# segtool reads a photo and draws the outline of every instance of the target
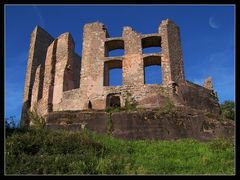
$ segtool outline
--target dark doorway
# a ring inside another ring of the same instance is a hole
[[[88,103],[88,109],[92,109],[92,104],[90,100]]]
[[[106,103],[107,107],[121,107],[120,98],[119,94],[110,94],[107,96],[107,100]]]

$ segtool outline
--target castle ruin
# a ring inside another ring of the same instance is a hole
[[[136,32],[130,27],[123,27],[122,37],[110,37],[104,24],[97,22],[86,24],[83,29],[82,57],[75,53],[74,41],[72,37],[68,32],[61,35],[55,39],[39,26],[35,28],[31,35],[31,39],[25,83],[24,91],[22,115],[22,122],[29,124],[26,120],[26,112],[33,109],[36,106],[38,113],[44,117],[48,117],[51,113],[69,111],[104,111],[108,107],[115,106],[124,107],[126,102],[133,104],[138,108],[153,109],[165,106],[169,101],[173,102],[175,106],[182,107],[187,107],[212,113],[219,114],[219,108],[218,99],[212,87],[211,79],[208,80],[204,87],[185,80],[179,27],[172,21],[168,19],[162,21],[156,33],[148,34],[141,34]],[[144,79],[144,67],[153,65],[160,65],[162,72],[162,84],[145,84]],[[109,86],[109,71],[114,68],[122,68],[122,86]],[[157,53],[152,53],[144,54],[143,49],[150,47],[160,47],[161,51]],[[118,49],[124,49],[124,55],[110,57],[109,52]]]

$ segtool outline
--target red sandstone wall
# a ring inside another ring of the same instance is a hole
[[[142,108],[158,108],[165,105],[169,100],[174,102],[177,105],[184,105],[203,110],[218,113],[219,111],[219,105],[217,99],[212,91],[184,80],[184,73],[179,29],[171,20],[165,20],[160,24],[158,33],[145,35],[135,32],[131,27],[124,27],[122,37],[116,38],[110,38],[104,24],[97,22],[84,25],[83,40],[82,59],[74,51],[74,41],[69,33],[65,33],[61,35],[53,41],[53,38],[40,28],[36,28],[32,34],[29,55],[24,94],[24,101],[23,112],[37,101],[39,113],[45,115],[52,111],[77,110],[84,110],[88,109],[88,104],[91,102],[92,109],[104,110],[106,107],[107,96],[112,93],[120,94],[121,106],[125,106],[126,99],[131,102]],[[144,66],[153,65],[156,64],[161,65],[162,71],[163,85],[148,85],[144,84]],[[107,86],[109,68],[122,67],[123,85],[114,87]],[[161,46],[162,52],[151,54],[143,54],[142,47]],[[120,57],[108,57],[108,50],[119,49],[124,48],[124,55]],[[38,71],[36,72],[37,67],[39,67]]]
[[[165,83],[165,85],[167,85],[172,81],[178,83],[184,80],[184,73],[182,57],[182,52],[180,38],[180,34],[179,29],[175,24],[175,23],[168,19],[161,22],[159,29],[159,33],[161,34],[162,40],[162,52],[163,56],[162,61],[163,79]]]
[[[220,113],[220,108],[218,103],[218,99],[214,93],[213,91],[198,85],[188,81],[186,81],[186,82],[179,85],[179,96],[184,105],[190,106],[190,107],[203,110],[206,111],[218,114]]]
[[[130,139],[159,139],[170,140],[184,138],[194,138],[203,141],[221,137],[228,138],[234,138],[234,125],[233,121],[226,121],[222,122],[217,120],[217,116],[213,119],[204,116],[203,112],[192,109],[185,109],[180,111],[175,111],[174,113],[164,114],[160,114],[156,111],[132,112],[119,112],[110,114],[103,112],[51,112],[47,118],[47,127],[53,129],[62,129],[75,130],[88,129],[100,133],[111,133],[114,137]]]
[[[32,91],[37,67],[41,64],[40,75],[42,73],[44,69],[44,65],[47,49],[50,44],[54,40],[52,36],[50,35],[40,27],[36,26],[31,35],[31,38],[29,52],[27,68],[25,81],[24,90],[23,103],[21,119],[21,126],[26,126],[30,123],[25,121],[27,121],[26,113],[28,109],[29,109],[31,105]],[[39,87],[38,100],[41,96],[42,92],[41,93],[42,89],[43,75],[39,81]]]

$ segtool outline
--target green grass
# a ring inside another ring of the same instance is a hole
[[[6,174],[235,174],[234,161],[234,146],[233,141],[221,139],[203,143],[191,139],[187,139],[172,141],[135,140],[135,141],[120,140],[107,135],[98,135],[94,133],[86,131],[79,132],[59,131],[50,131],[42,129],[35,129],[22,131],[18,130],[8,133],[6,139]]]

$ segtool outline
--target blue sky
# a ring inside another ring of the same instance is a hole
[[[235,38],[235,19],[234,6],[226,6],[180,5],[150,5],[146,6],[134,5],[128,5],[122,6],[110,5],[80,6],[72,5],[56,6],[31,5],[25,6],[21,5],[9,5],[5,7],[5,117],[15,116],[17,120],[20,119],[25,76],[30,39],[31,33],[36,25],[39,25],[56,38],[61,34],[65,32],[70,32],[74,38],[75,44],[75,51],[81,56],[81,48],[83,27],[85,23],[99,21],[105,24],[111,37],[121,37],[123,26],[130,26],[136,31],[143,34],[156,33],[159,25],[161,21],[168,18],[174,21],[180,28],[181,40],[183,52],[183,58],[185,74],[186,79],[201,85],[208,76],[212,76],[214,88],[218,94],[220,103],[226,100],[235,100],[235,50],[234,46]],[[151,67],[144,69],[149,78],[145,80],[149,83],[156,83],[160,81],[159,67]],[[118,73],[122,71],[118,69],[110,72],[117,75],[110,78],[110,83],[114,86],[113,79],[117,84],[122,80]]]

